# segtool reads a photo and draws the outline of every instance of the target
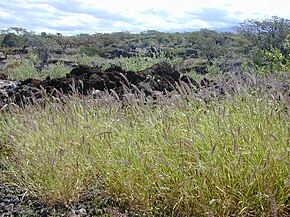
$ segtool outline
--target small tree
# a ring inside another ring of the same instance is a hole
[[[15,47],[22,47],[24,46],[24,42],[21,36],[17,35],[14,33],[8,33],[6,34],[5,35],[1,45],[3,46],[1,47],[6,47],[10,48]]]
[[[200,56],[204,57],[209,61],[210,61],[219,56],[223,55],[225,51],[224,46],[226,42],[226,39],[222,34],[212,30],[210,30],[204,29],[197,33],[193,43],[193,48],[199,51],[200,55]]]
[[[283,43],[287,36],[290,32],[290,20],[274,16],[272,19],[266,19],[261,21],[252,19],[246,21],[235,28],[236,31],[244,36],[252,45],[252,47],[256,47],[260,50],[265,50],[269,51],[273,48],[278,48],[283,54],[284,50]]]

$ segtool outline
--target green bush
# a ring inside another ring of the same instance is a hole
[[[262,55],[263,65],[261,66],[258,65],[259,70],[260,70],[264,73],[275,73],[277,74],[285,72],[290,72],[290,34],[286,39],[283,45],[283,50],[276,48],[271,47],[269,51],[265,50],[261,50]]]

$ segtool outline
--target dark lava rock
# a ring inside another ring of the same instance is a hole
[[[118,216],[126,216],[121,212],[124,212],[126,204],[119,204],[110,199],[105,188],[88,187],[85,192],[82,193],[79,198],[70,202],[66,203],[62,203],[48,204],[36,197],[32,195],[25,189],[19,186],[13,185],[6,183],[2,180],[0,175],[0,217],[21,216],[65,216],[78,217],[103,216],[103,214],[118,214]],[[117,206],[116,205],[120,208],[115,210],[109,207]]]
[[[200,84],[197,83],[199,82],[197,82],[191,77],[187,75],[181,75],[183,76],[179,79],[189,85],[190,87],[194,87],[199,88]]]
[[[7,78],[6,74],[5,74],[2,72],[0,72],[0,80],[6,80]]]
[[[201,65],[197,66],[193,67],[193,68],[196,72],[198,74],[203,75],[207,74],[207,65]]]
[[[176,87],[176,83],[179,82],[180,77],[180,73],[177,70],[173,69],[171,65],[167,63],[163,62],[160,63],[155,65],[138,73],[138,75],[142,78],[140,79],[145,79],[144,81],[145,83],[149,83],[152,90],[164,92],[165,91],[171,91],[175,89]],[[138,88],[138,83],[137,86]]]
[[[42,81],[37,79],[29,78],[25,80],[20,82],[20,85],[27,85],[31,86],[38,87],[42,84]]]
[[[117,66],[113,66],[104,71],[101,68],[84,65],[80,65],[72,69],[71,72],[64,77],[60,78],[52,79],[49,77],[44,80],[39,80],[30,78],[20,82],[18,86],[12,90],[10,90],[8,94],[10,98],[15,98],[16,102],[20,101],[24,98],[35,97],[40,98],[43,91],[47,94],[56,96],[57,93],[68,94],[77,91],[82,94],[88,94],[94,90],[104,91],[105,90],[112,90],[121,97],[129,90],[133,93],[142,91],[147,95],[151,95],[154,91],[165,92],[169,92],[176,89],[177,85],[182,81],[186,83],[191,87],[198,86],[197,82],[188,76],[183,76],[169,64],[165,62],[161,62],[151,67],[139,72],[125,71]]]

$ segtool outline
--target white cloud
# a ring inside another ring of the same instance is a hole
[[[98,19],[90,15],[85,14],[81,14],[80,16],[82,16],[82,19],[79,19],[79,15],[75,15],[76,14],[73,14],[64,16],[57,17],[59,18],[50,25],[54,27],[63,26],[75,27],[82,26],[88,24],[98,23]]]
[[[91,33],[96,31],[105,32],[128,30],[137,32],[149,29],[153,29],[161,31],[181,31],[191,29],[221,27],[231,26],[236,25],[246,19],[262,19],[277,16],[290,19],[290,8],[281,0],[220,0],[149,0],[49,0],[11,0],[4,3],[0,3],[0,25],[4,28],[14,26],[23,27],[34,31],[45,30],[48,32],[59,32],[67,34],[86,33]]]
[[[2,19],[6,19],[11,17],[12,16],[8,13],[4,11],[1,11],[0,9],[0,18]]]

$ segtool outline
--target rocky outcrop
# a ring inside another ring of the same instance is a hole
[[[199,85],[193,79],[185,75],[182,76],[178,71],[172,68],[170,64],[162,62],[140,72],[124,71],[119,67],[114,66],[104,71],[100,68],[96,68],[85,65],[81,65],[71,70],[71,72],[64,77],[60,78],[52,79],[48,77],[44,80],[39,80],[30,78],[19,82],[12,82],[2,80],[3,85],[1,86],[0,99],[3,103],[8,100],[13,100],[17,102],[30,97],[41,98],[44,91],[49,95],[55,95],[56,93],[69,94],[76,90],[81,94],[88,94],[93,90],[105,91],[106,90],[112,90],[121,97],[128,90],[133,93],[137,91],[145,93],[147,95],[151,95],[155,92],[169,92],[175,89],[181,81],[187,83],[191,87]]]

